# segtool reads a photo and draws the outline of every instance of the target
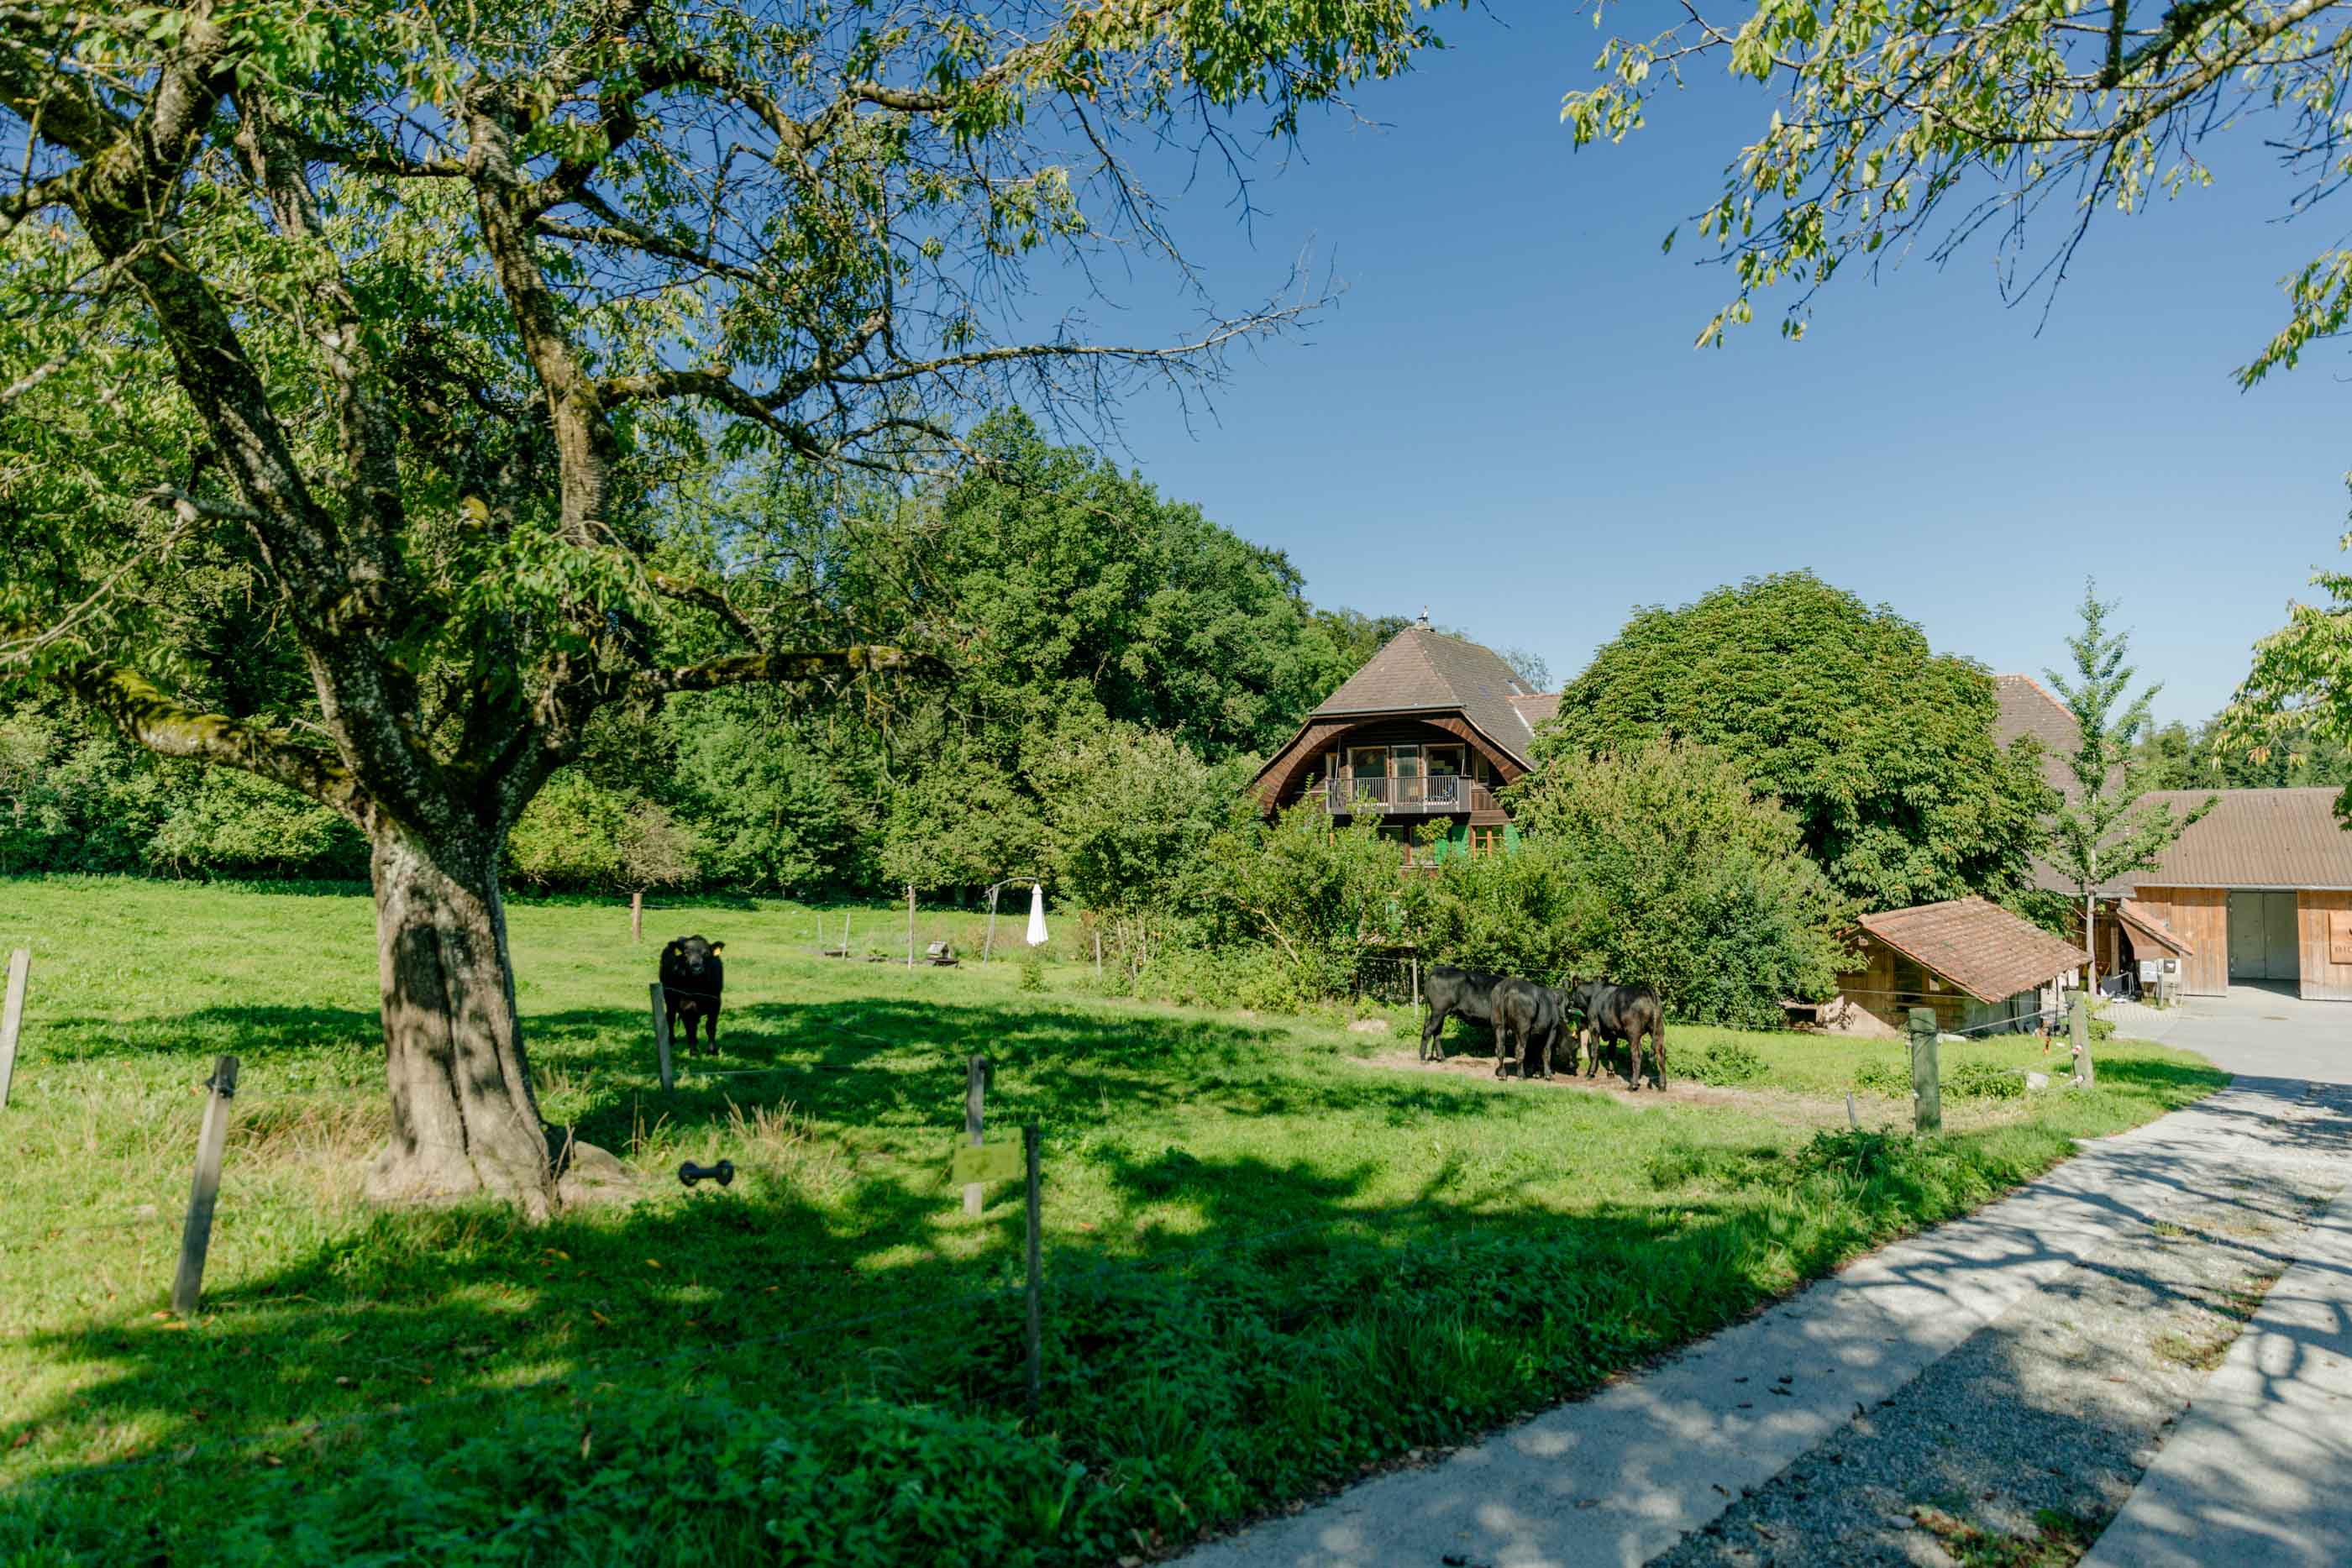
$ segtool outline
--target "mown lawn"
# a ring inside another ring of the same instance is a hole
[[[1423,1447],[1455,1442],[1712,1329],[1880,1240],[1973,1207],[2096,1135],[2135,1124],[2218,1087],[2222,1076],[2186,1053],[2118,1043],[2102,1054],[2100,1089],[1966,1106],[1935,1145],[1818,1131],[1861,1061],[1895,1045],[1677,1030],[1676,1059],[1731,1040],[1766,1062],[1749,1092],[1638,1103],[1602,1094],[1370,1064],[1406,1042],[1318,1024],[1097,999],[1085,967],[1045,965],[1043,991],[1023,990],[1018,965],[943,971],[818,959],[814,916],[788,904],[650,911],[642,949],[611,906],[519,904],[510,918],[545,1111],[644,1173],[645,1200],[531,1230],[485,1210],[369,1212],[356,1191],[383,1125],[370,909],[362,898],[111,882],[0,883],[0,946],[36,949],[34,998],[12,1105],[0,1114],[0,1563],[1101,1563],[1150,1554]],[[992,1061],[992,1125],[1045,1128],[1045,1391],[1035,1427],[1022,1421],[1019,1188],[968,1221],[944,1173],[971,1052]],[[665,1098],[656,1084],[645,995],[658,939],[695,929],[729,943],[726,1050]],[[184,1324],[163,1314],[206,1072],[221,1051],[243,1061],[204,1311]],[[680,1187],[677,1163],[728,1156],[741,1173],[730,1190]]]

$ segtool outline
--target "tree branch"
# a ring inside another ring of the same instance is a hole
[[[752,649],[765,651],[765,640],[723,593],[703,585],[661,573],[648,573],[648,581],[657,593],[678,601],[695,604],[709,611],[724,622]]]
[[[636,685],[643,694],[656,695],[758,684],[807,684],[863,675],[895,674],[933,679],[946,674],[946,665],[935,656],[892,646],[856,644],[843,649],[742,654],[641,675]]]
[[[82,700],[111,719],[129,737],[161,755],[236,768],[285,787],[335,810],[366,831],[375,812],[375,805],[346,767],[331,754],[301,745],[284,734],[223,715],[198,713],[176,703],[135,670],[83,664],[59,673],[58,679]]]

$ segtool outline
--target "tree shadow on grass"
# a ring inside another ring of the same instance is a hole
[[[233,1053],[243,1061],[265,1061],[291,1055],[360,1048],[382,1055],[382,1021],[377,1010],[316,1006],[257,1005],[201,1008],[185,1012],[129,1019],[78,1016],[44,1019],[27,1037],[27,1051],[66,1061],[102,1061]]]
[[[1400,1197],[1393,1151],[1348,1147],[1317,1157],[1205,1152],[1175,1124],[1121,1114],[1200,1103],[1211,1077],[1221,1104],[1276,1096],[1293,1110],[1510,1124],[1548,1103],[1512,1087],[1288,1072],[1244,1031],[1070,1016],[1000,1034],[995,1105],[1048,1126],[1045,1419],[1121,1527],[1182,1535],[1345,1479],[1414,1446],[1454,1441],[1563,1397],[1748,1312],[1798,1276],[1822,1273],[1905,1219],[1935,1219],[1936,1184],[1886,1173],[1866,1197],[1761,1146],[1711,1146],[1605,1101],[1579,1113],[1633,1141],[1660,1200],[1591,1198],[1598,1166],[1627,1154],[1601,1139],[1520,1148],[1552,1164],[1470,1181],[1458,1155],[1433,1159]],[[499,1441],[528,1414],[647,1406],[725,1387],[753,1420],[787,1421],[756,1405],[855,1396],[1013,1421],[1021,1408],[1018,1187],[997,1187],[982,1218],[966,1222],[940,1167],[795,1171],[796,1145],[745,1149],[736,1186],[530,1228],[483,1211],[387,1213],[219,1290],[188,1331],[141,1322],[41,1332],[33,1354],[103,1370],[0,1426],[15,1469],[72,1475],[91,1437],[136,1427],[154,1453],[196,1445],[207,1463],[79,1478],[122,1517],[200,1517],[262,1442],[308,1488],[362,1488],[376,1452],[429,1455]],[[915,1040],[811,1079],[800,1111],[839,1134],[902,1131],[944,1151],[961,1113],[961,1057]],[[817,1009],[759,1009],[768,1048],[820,1065],[847,1050]],[[1137,1225],[1091,1235],[1072,1229],[1060,1197],[1089,1182]],[[867,1003],[871,1029],[978,1027],[989,1015]],[[667,1113],[704,1135],[725,1127],[726,1094],[688,1084]],[[1943,1260],[1961,1270],[2015,1262],[2046,1244],[2021,1230],[2000,1256]],[[572,1073],[592,1078],[603,1034],[588,1014]],[[520,1492],[500,1507],[551,1510],[564,1499]],[[1955,1137],[1921,1156],[1944,1159],[1968,1142]]]

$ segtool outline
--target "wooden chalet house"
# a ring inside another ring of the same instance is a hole
[[[1396,841],[1408,866],[1433,865],[1455,855],[1496,852],[1516,843],[1516,833],[1496,791],[1530,770],[1528,749],[1537,726],[1556,714],[1559,695],[1535,693],[1489,648],[1433,630],[1425,617],[1396,636],[1318,707],[1256,778],[1253,787],[1267,814],[1308,800],[1319,801],[1338,820],[1377,813],[1382,836]],[[1433,844],[1421,841],[1432,822],[1444,825]]]

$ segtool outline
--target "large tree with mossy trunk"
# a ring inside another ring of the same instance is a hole
[[[385,1199],[496,1194],[541,1215],[562,1201],[519,1027],[497,872],[509,829],[602,711],[735,685],[779,682],[824,702],[924,664],[924,645],[833,614],[822,581],[749,522],[714,551],[674,549],[665,511],[683,486],[766,463],[902,473],[951,460],[971,411],[1007,400],[1098,410],[1125,377],[1213,370],[1220,349],[1292,320],[1297,302],[1208,322],[1192,341],[1130,349],[1091,342],[1076,312],[1029,339],[1007,329],[1024,258],[1124,242],[1165,247],[1164,229],[1119,148],[1184,120],[1225,134],[1224,108],[1255,102],[1287,133],[1304,107],[1403,66],[1425,41],[1414,0],[1136,0],[1104,5],[495,0],[464,7],[368,0],[323,6],[274,0],[110,8],[23,0],[0,10],[0,673],[62,685],[156,751],[248,770],[340,811],[370,842],[393,1124],[369,1186]]]

